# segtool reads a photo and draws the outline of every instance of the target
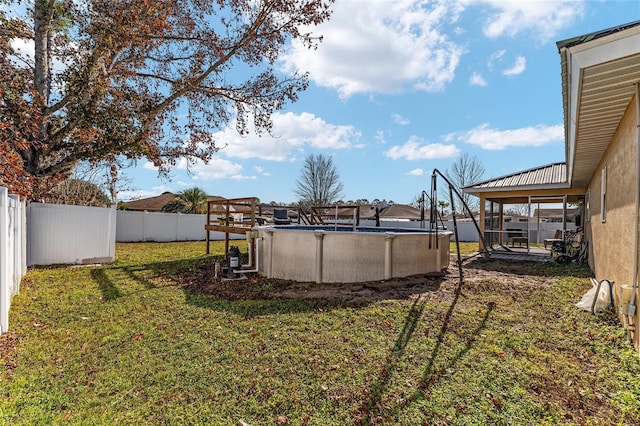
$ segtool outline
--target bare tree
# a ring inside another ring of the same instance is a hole
[[[484,175],[485,171],[484,165],[482,164],[477,156],[472,156],[467,153],[463,153],[451,166],[451,170],[448,169],[444,172],[447,177],[460,193],[463,200],[456,199],[450,200],[453,204],[457,213],[463,213],[466,217],[468,213],[463,207],[462,201],[464,201],[471,211],[476,212],[479,210],[479,200],[474,196],[463,192],[462,188],[481,181]],[[449,198],[448,192],[444,198]]]
[[[327,206],[332,204],[339,200],[342,196],[343,185],[340,181],[338,173],[334,165],[331,157],[322,154],[314,155],[312,154],[306,157],[300,176],[296,183],[295,193],[299,198],[300,204],[310,206],[314,205],[319,206]]]
[[[117,194],[120,192],[135,189],[132,183],[131,179],[119,173],[120,169],[127,167],[131,164],[122,159],[112,161],[82,161],[76,164],[71,177],[72,178],[89,182],[100,188],[100,190],[109,196],[111,204],[117,204]]]
[[[102,207],[110,205],[111,201],[99,185],[86,180],[75,178],[69,178],[56,184],[46,196],[40,200],[44,202],[54,204],[61,204]]]
[[[520,203],[516,204],[508,205],[508,209],[504,212],[506,213],[521,216],[529,216],[529,204],[527,203]]]
[[[117,170],[122,167],[109,161],[81,161],[76,164],[69,178],[62,180],[51,187],[48,193],[42,195],[39,200],[50,203],[59,204],[70,204],[90,206],[106,206],[117,203],[117,192],[131,189],[131,180],[126,177],[118,177]]]

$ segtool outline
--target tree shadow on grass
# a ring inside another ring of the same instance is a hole
[[[102,294],[103,300],[110,301],[146,290],[150,290],[163,287],[173,287],[183,284],[180,278],[182,271],[193,269],[202,263],[202,259],[185,260],[147,263],[148,264],[117,266],[119,265],[107,265],[91,269],[90,276],[97,285]],[[142,289],[127,291],[127,281],[131,281],[136,283],[142,287]]]
[[[412,337],[425,308],[426,300],[424,296],[417,298],[406,316],[404,325],[379,375],[378,379],[370,388],[368,397],[360,402],[354,423],[362,425],[374,424],[383,420],[396,418],[398,413],[412,404],[426,397],[430,389],[445,376],[445,372],[453,368],[474,346],[482,330],[486,328],[487,321],[495,307],[494,303],[490,302],[478,326],[468,332],[466,338],[466,343],[452,358],[440,360],[442,346],[448,331],[452,315],[462,293],[463,281],[460,280],[455,290],[453,299],[442,321],[433,349],[427,357],[428,361],[418,385],[413,394],[408,398],[391,407],[382,402],[389,389],[389,384]],[[436,363],[439,359],[443,365],[436,369]]]
[[[122,296],[122,294],[118,288],[112,280],[108,277],[103,268],[95,268],[90,271],[90,275],[91,277],[97,285],[102,294],[103,300],[110,301],[116,299]]]

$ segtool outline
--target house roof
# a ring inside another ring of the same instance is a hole
[[[615,132],[636,90],[635,85],[640,79],[640,20],[630,23],[558,42],[557,46],[561,57],[562,87],[564,112],[567,176],[572,188],[586,187]]]
[[[407,219],[420,220],[421,218],[420,209],[418,209],[408,205],[396,204],[388,204],[379,214],[379,218],[392,219]]]
[[[548,165],[538,167],[495,178],[477,183],[463,188],[465,193],[475,194],[483,192],[493,192],[497,190],[511,191],[522,190],[527,190],[541,188],[564,188],[568,187],[566,175],[566,163],[553,163]]]
[[[555,217],[560,218],[563,216],[563,208],[543,208],[541,209],[535,209],[533,215],[534,218],[539,216],[547,218]],[[572,217],[579,213],[579,209],[575,208],[567,208],[566,211],[567,216],[571,218]]]
[[[228,211],[231,213],[241,213],[251,215],[253,207],[252,202],[252,198],[237,198],[229,199],[219,196],[208,196],[209,209],[213,213],[226,213],[228,203]]]
[[[158,196],[129,201],[125,203],[128,210],[143,211],[161,211],[164,206],[175,199],[176,195],[170,192],[166,192]]]

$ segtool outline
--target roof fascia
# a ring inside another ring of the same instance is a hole
[[[561,49],[566,55],[569,103],[569,115],[568,120],[565,124],[568,148],[567,153],[567,171],[569,183],[573,180],[573,173],[576,150],[576,139],[579,126],[578,117],[584,69],[638,53],[640,42],[640,25],[620,32],[615,33],[580,44]]]
[[[570,184],[566,183],[551,184],[510,187],[497,188],[493,187],[475,188],[471,187],[463,188],[463,192],[473,194],[503,192],[531,191],[550,190],[554,190],[558,189],[563,190],[571,188]]]

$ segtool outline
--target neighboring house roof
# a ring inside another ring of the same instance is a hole
[[[161,211],[164,206],[175,199],[176,195],[170,192],[166,192],[158,196],[140,199],[126,202],[126,206],[127,210],[140,211]]]
[[[376,215],[376,206],[372,205],[364,205],[360,206],[360,218],[363,219],[374,219]]]
[[[158,196],[151,197],[125,202],[127,210],[138,211],[154,211],[159,212],[163,211],[163,207],[176,199],[176,194],[170,192],[166,192]],[[207,201],[219,201],[217,200],[225,201],[225,198],[218,196],[209,196]],[[231,206],[230,211],[235,212],[239,211],[238,207]],[[217,207],[224,208],[216,204]],[[246,211],[250,213],[250,208]]]
[[[223,197],[219,196],[209,196],[207,201],[210,203],[210,208],[213,213],[221,214],[220,213],[226,214],[227,208],[227,199]],[[251,211],[251,206],[245,203],[241,203],[235,204],[230,202],[228,211],[231,213],[241,213],[250,215]]]
[[[545,208],[543,209],[538,209],[534,210],[533,216],[534,218],[538,217],[545,218],[562,218],[563,214],[563,208]],[[579,209],[576,208],[566,209],[566,214],[568,218],[572,218],[579,213]]]
[[[361,220],[366,219],[370,219],[375,218],[376,211],[376,207],[372,205],[359,205],[359,216]],[[337,211],[338,215],[345,217],[353,216],[355,208],[353,207],[343,207],[339,206]]]
[[[568,185],[566,177],[566,163],[554,163],[548,165],[530,169],[484,181],[463,188],[466,193],[476,194],[482,192],[494,192],[497,190],[517,190],[543,188],[566,188]]]
[[[384,209],[380,211],[379,216],[380,218],[389,219],[402,219],[421,220],[421,214],[420,209],[407,205],[397,204],[388,204]],[[425,215],[429,215],[426,212]]]
[[[568,180],[573,188],[586,187],[615,132],[636,90],[635,85],[640,79],[640,20],[616,27],[557,42],[557,46],[561,57],[562,83],[567,171]]]

